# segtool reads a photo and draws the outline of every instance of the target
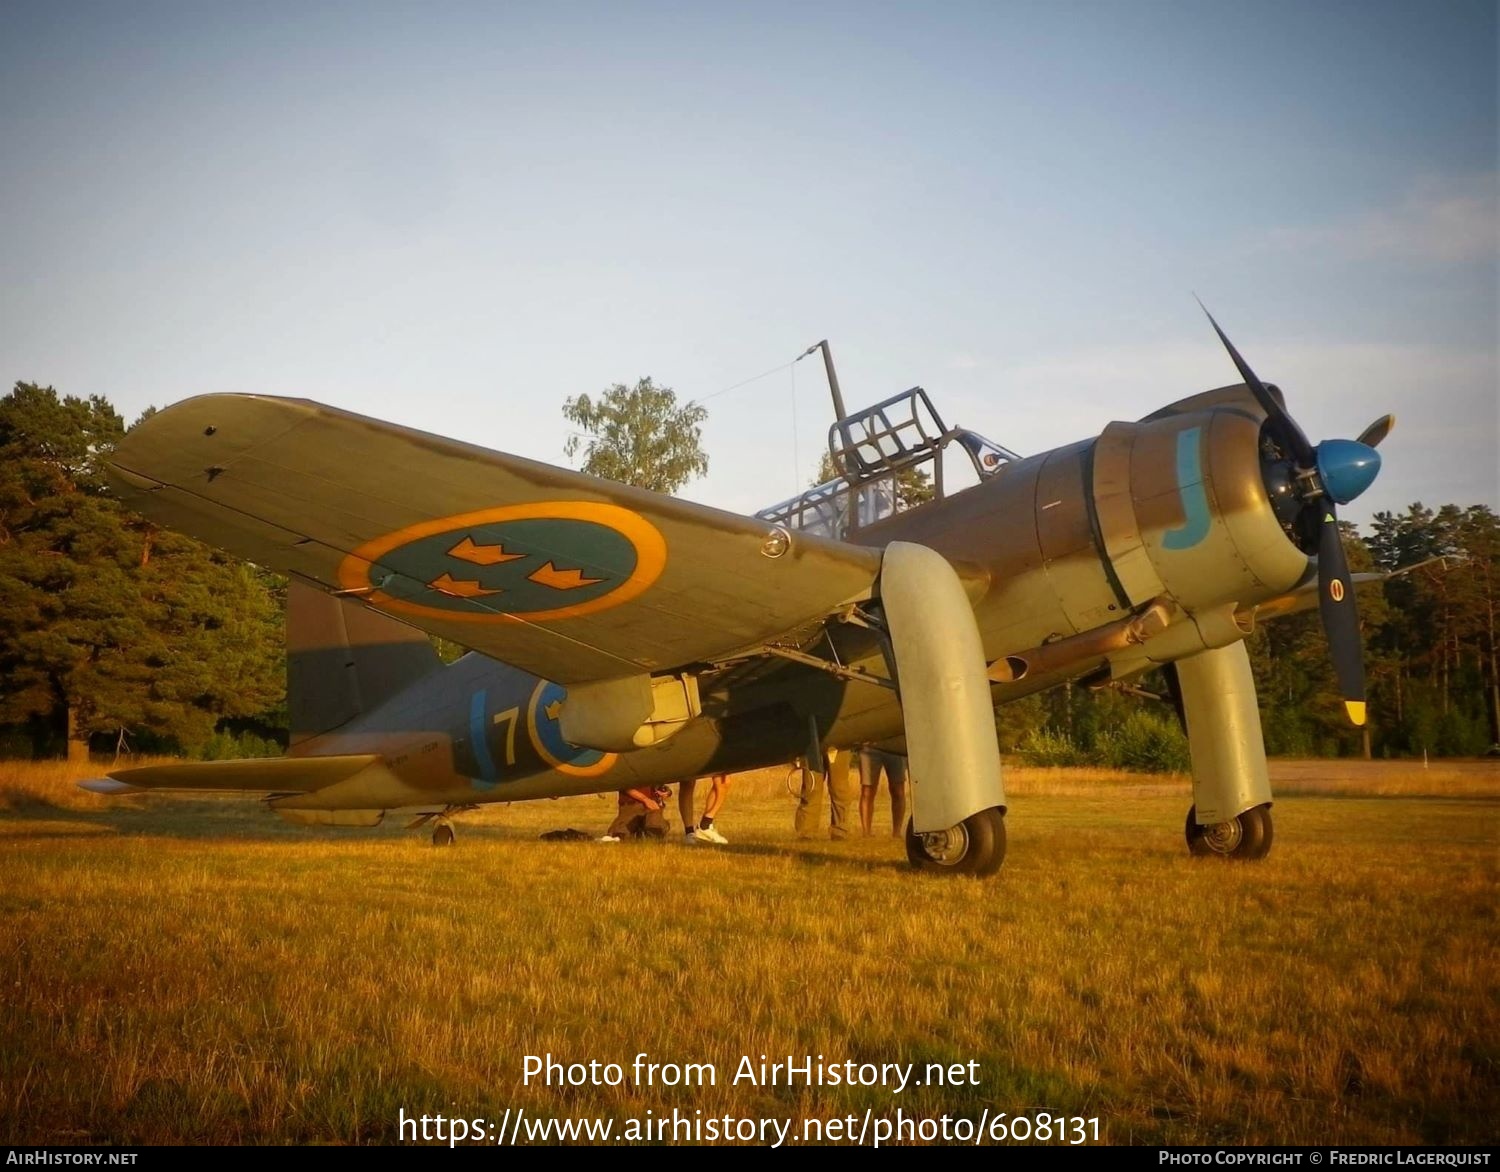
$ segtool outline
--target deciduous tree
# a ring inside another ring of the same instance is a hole
[[[569,437],[563,450],[570,459],[583,449],[582,470],[592,475],[659,492],[672,493],[696,477],[707,473],[708,458],[701,445],[701,425],[707,416],[706,408],[691,402],[679,406],[673,389],[655,386],[650,377],[644,377],[632,387],[616,383],[595,399],[585,393],[565,401],[562,415],[584,433]]]

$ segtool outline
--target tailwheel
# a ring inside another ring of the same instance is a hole
[[[1229,821],[1200,825],[1197,818],[1195,805],[1188,810],[1185,826],[1185,834],[1190,854],[1201,857],[1210,856],[1247,860],[1264,858],[1269,852],[1273,838],[1273,827],[1269,806],[1261,805],[1245,811]]]
[[[477,809],[476,805],[449,805],[440,810],[428,810],[417,814],[407,825],[406,830],[421,829],[429,824],[433,826],[431,840],[433,845],[439,847],[452,846],[455,840],[455,832],[450,816]]]
[[[1006,838],[1003,809],[997,807],[980,811],[953,827],[941,831],[917,833],[908,822],[906,834],[907,857],[916,869],[979,876],[993,875],[1002,865],[1006,850]]]

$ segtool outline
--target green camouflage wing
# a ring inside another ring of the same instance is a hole
[[[567,684],[718,660],[746,651],[868,595],[879,570],[881,551],[798,534],[784,535],[765,522],[363,417],[308,401],[245,395],[196,397],[162,410],[131,430],[109,459],[116,489],[128,505],[150,518],[271,569],[291,574],[542,677]]]

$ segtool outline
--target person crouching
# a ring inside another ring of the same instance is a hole
[[[665,813],[666,803],[671,795],[667,787],[639,787],[619,791],[617,816],[600,842],[619,842],[626,838],[665,838],[668,828]]]

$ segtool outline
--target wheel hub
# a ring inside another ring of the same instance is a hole
[[[1244,837],[1244,830],[1239,820],[1235,819],[1225,822],[1217,823],[1204,827],[1204,840],[1209,849],[1219,854],[1231,854],[1237,849]]]
[[[923,849],[927,856],[940,865],[950,866],[961,862],[969,850],[969,837],[966,825],[960,824],[945,830],[926,833],[921,835]]]

